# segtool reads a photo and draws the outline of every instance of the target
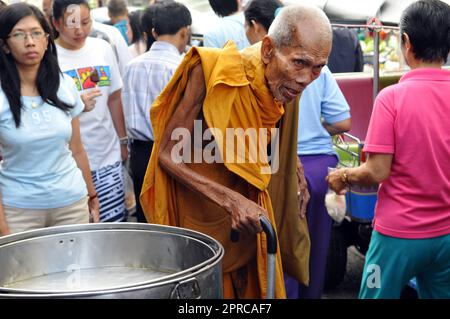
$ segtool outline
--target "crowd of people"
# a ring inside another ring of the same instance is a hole
[[[243,5],[240,0],[209,0],[211,7],[221,19],[205,33],[202,47],[190,47],[192,18],[187,6],[172,0],[152,1],[143,11],[128,12],[126,0],[111,0],[107,3],[110,25],[93,22],[87,0],[43,0],[42,11],[33,5],[21,3],[0,6],[0,152],[3,159],[0,168],[0,235],[53,226],[94,222],[119,222],[127,220],[123,166],[128,160],[135,193],[137,221],[164,224],[194,229],[212,236],[224,246],[223,273],[224,298],[264,298],[267,292],[265,238],[261,233],[260,215],[268,216],[278,233],[280,250],[277,255],[275,297],[280,298],[322,298],[332,221],[325,207],[325,195],[329,187],[342,194],[349,185],[373,185],[381,182],[372,238],[367,256],[360,294],[360,298],[398,298],[402,287],[414,276],[418,279],[420,296],[427,298],[450,298],[450,155],[448,123],[450,72],[442,69],[450,49],[450,6],[438,0],[421,0],[408,7],[401,18],[402,51],[411,71],[404,75],[399,83],[382,91],[376,100],[365,144],[368,160],[360,167],[327,172],[338,164],[338,157],[332,146],[332,137],[351,129],[350,108],[331,72],[342,68],[356,72],[361,66],[360,51],[353,35],[345,31],[332,29],[329,20],[320,8],[304,5],[283,6],[280,0],[252,0]],[[280,134],[267,134],[264,147],[265,157],[277,158],[268,149],[274,139],[278,141],[279,166],[275,169],[260,158],[252,162],[252,149],[245,140],[237,140],[245,149],[244,161],[229,160],[228,154],[235,151],[224,138],[229,129],[277,129]],[[373,263],[382,267],[381,285],[373,287],[366,284]],[[336,40],[346,45],[356,58],[342,60],[336,52]],[[210,152],[215,160],[189,160],[187,153]],[[196,141],[197,124],[210,143]],[[420,145],[430,157],[415,156],[416,145]],[[239,242],[231,241],[231,230],[240,231]],[[181,128],[190,136],[185,139],[176,136]]]

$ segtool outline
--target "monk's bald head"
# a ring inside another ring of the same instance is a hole
[[[330,47],[331,49],[332,37],[332,30],[329,20],[323,11],[314,6],[313,6],[303,4],[284,7],[274,20],[268,32],[269,37],[272,39],[277,47],[298,45],[302,45],[302,42],[314,42],[325,48]]]

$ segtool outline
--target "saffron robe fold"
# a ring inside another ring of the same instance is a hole
[[[284,272],[306,286],[309,284],[309,269],[310,241],[308,227],[306,218],[300,219],[298,206],[299,202],[297,184],[298,184],[297,171],[297,141],[299,106],[300,97],[295,100],[285,105],[285,113],[282,118],[280,124],[280,142],[279,151],[280,157],[279,170],[272,175],[269,187],[269,193],[273,206],[281,251]]]

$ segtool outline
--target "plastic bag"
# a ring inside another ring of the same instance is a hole
[[[328,213],[333,220],[340,224],[342,222],[346,215],[346,202],[345,195],[339,195],[334,192],[335,191],[329,190],[326,195],[325,198],[325,205],[327,209]]]
[[[133,182],[131,177],[129,173],[128,174],[127,166],[123,165],[124,188],[125,190],[125,207],[129,217],[135,213],[136,205],[135,195]]]
[[[345,195],[339,195],[329,188],[325,197],[325,205],[329,215],[335,221],[339,224],[342,222],[346,215],[346,200]],[[330,173],[337,168],[328,167],[328,173]]]

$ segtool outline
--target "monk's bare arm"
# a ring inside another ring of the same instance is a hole
[[[170,175],[185,186],[198,193],[220,206],[230,213],[232,220],[232,228],[236,230],[250,233],[254,233],[262,231],[259,220],[259,215],[268,213],[264,209],[255,203],[229,188],[215,182],[208,178],[197,173],[192,170],[184,163],[178,163],[173,160],[171,156],[171,151],[175,144],[180,142],[171,139],[172,132],[178,128],[186,128],[192,135],[194,127],[194,121],[198,116],[201,111],[206,92],[204,77],[201,65],[197,65],[191,72],[184,95],[170,120],[162,138],[160,152],[158,159],[161,166]]]

